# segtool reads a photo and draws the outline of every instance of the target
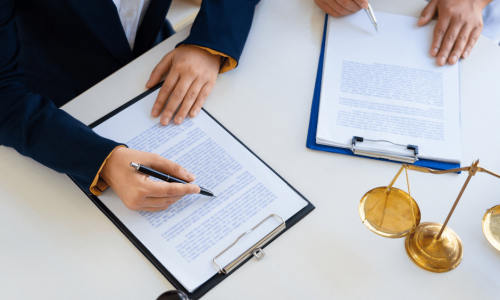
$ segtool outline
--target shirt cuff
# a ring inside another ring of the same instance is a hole
[[[113,149],[106,158],[99,169],[89,189],[92,194],[96,196],[100,196],[102,192],[110,186],[105,182],[105,181],[100,178],[100,174],[107,160],[117,148],[122,147],[126,147],[123,145],[119,145]]]
[[[223,53],[214,50],[209,48],[191,44],[191,45],[205,50],[214,55],[218,55],[222,57],[221,68],[220,66],[219,74],[224,73],[233,69],[237,66],[237,61],[233,58]]]

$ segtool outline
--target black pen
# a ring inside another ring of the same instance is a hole
[[[162,173],[160,172],[144,166],[140,164],[136,164],[132,162],[131,161],[131,166],[135,168],[138,172],[142,173],[167,182],[173,182],[178,183],[187,184],[188,182],[182,180]],[[199,194],[212,197],[217,198],[213,193],[206,189],[202,187],[200,187],[200,192]]]

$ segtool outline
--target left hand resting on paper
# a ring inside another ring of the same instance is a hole
[[[422,12],[417,25],[423,26],[429,23],[433,17],[437,14],[437,22],[434,31],[433,39],[430,51],[431,55],[436,58],[437,64],[442,66],[448,61],[449,64],[455,64],[459,58],[466,58],[470,53],[481,33],[483,26],[482,11],[486,5],[493,0],[431,0]]]
[[[185,45],[177,48],[168,53],[158,64],[152,72],[146,87],[151,88],[155,86],[161,80],[164,75],[168,74],[160,90],[155,103],[153,106],[151,114],[155,118],[161,116],[161,125],[167,125],[173,119],[175,111],[179,109],[174,119],[175,124],[181,124],[189,113],[189,117],[195,117],[200,110],[205,100],[215,84],[220,67],[221,61],[221,56],[212,54],[205,50],[191,45]]]

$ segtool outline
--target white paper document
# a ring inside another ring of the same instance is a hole
[[[117,195],[109,188],[99,198],[185,288],[191,292],[218,272],[212,263],[212,259],[234,242],[236,238],[259,223],[271,214],[275,214],[286,220],[306,206],[307,202],[240,143],[203,111],[194,119],[186,119],[182,125],[160,126],[158,119],[150,118],[150,111],[158,94],[157,90],[94,128],[95,132],[110,139],[127,144],[131,148],[156,153],[179,164],[197,176],[195,183],[215,193],[218,198],[195,195],[185,197],[170,206],[167,210],[159,212],[138,212],[127,209]],[[254,232],[245,236],[233,248],[218,259],[222,268],[281,224],[274,219],[269,219]]]
[[[461,155],[459,85],[459,69],[458,64],[439,67],[430,53],[434,23],[418,28],[416,18],[379,12],[375,12],[378,25],[378,34],[366,14],[360,12],[350,16],[339,18],[329,17],[325,54],[316,142],[320,144],[339,147],[350,148],[353,135],[373,140],[387,140],[398,144],[419,146],[419,158],[459,163]],[[385,143],[362,142],[361,148],[378,151],[384,151],[398,155],[413,155],[411,150]]]

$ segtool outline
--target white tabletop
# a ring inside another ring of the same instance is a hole
[[[305,146],[312,98],[325,14],[310,0],[263,0],[257,7],[254,23],[238,68],[219,76],[218,83],[205,104],[206,109],[315,205],[314,211],[266,248],[266,257],[260,261],[250,261],[207,294],[205,299],[497,299],[500,276],[500,254],[484,238],[480,223],[486,209],[500,203],[500,181],[481,173],[473,178],[449,224],[464,242],[464,259],[458,268],[448,273],[437,274],[425,271],[412,263],[405,252],[403,239],[385,239],[369,231],[360,221],[357,208],[361,196],[371,188],[388,184],[399,168],[398,164],[309,150]],[[65,175],[56,173],[7,147],[0,147],[0,299],[154,299],[172,286],[155,268]],[[487,39],[481,38],[470,56],[461,63],[462,160],[465,165],[480,157],[483,167],[500,173],[499,144],[495,131],[500,129],[498,83],[500,76],[500,49]],[[184,30],[114,74],[65,106],[66,111],[88,124],[144,91],[144,86],[154,65],[188,33]],[[465,174],[432,175],[411,172],[412,195],[419,203],[423,221],[443,222],[465,178]],[[374,10],[418,16],[425,3],[417,0],[372,0]],[[402,177],[395,185],[405,189],[405,182]]]

